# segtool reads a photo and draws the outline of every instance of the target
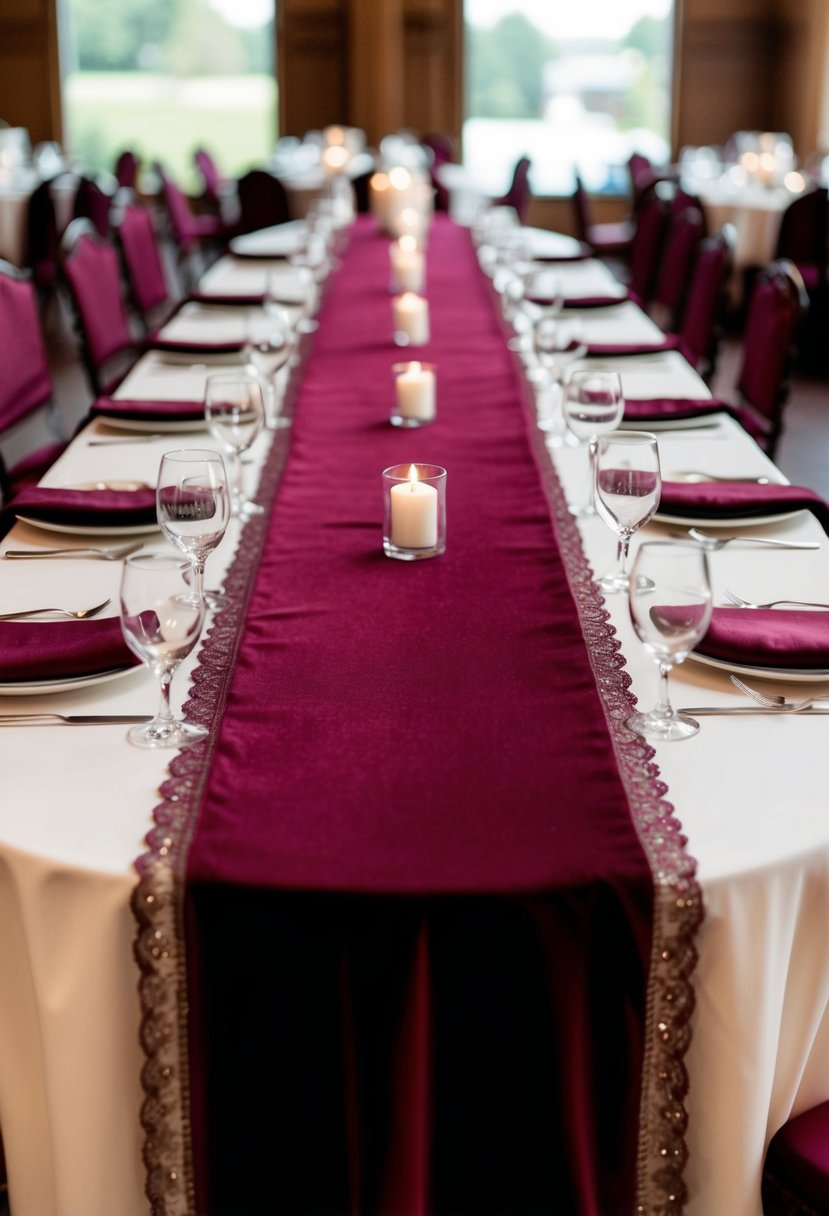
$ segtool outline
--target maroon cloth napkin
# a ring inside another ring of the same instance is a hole
[[[83,526],[107,526],[120,527],[150,525],[156,522],[155,490],[151,489],[143,490],[79,490],[32,486],[21,489],[8,506],[16,515],[50,523]]]
[[[268,298],[265,291],[257,293],[241,294],[226,294],[197,291],[188,298],[194,301],[205,304],[236,305],[260,305]]]
[[[7,683],[22,681],[58,679],[87,676],[141,664],[141,660],[129,649],[124,639],[119,619],[115,617],[101,620],[51,622],[8,621],[0,623],[0,681]]]
[[[193,354],[235,354],[243,350],[246,344],[244,340],[226,341],[183,341],[164,338],[156,334],[148,338],[145,345],[151,349],[159,350],[172,353]]]
[[[641,343],[587,343],[587,353],[591,356],[605,356],[609,357],[632,356],[665,352],[674,350],[678,347],[675,339],[667,338],[661,342]]]
[[[183,422],[204,419],[204,403],[200,401],[176,401],[117,399],[102,396],[90,407],[90,417],[123,419],[152,422]]]
[[[710,626],[704,638],[695,647],[696,651],[712,658],[753,666],[786,669],[829,669],[829,612],[805,610],[716,608],[713,612]]]
[[[639,422],[657,421],[671,419],[680,420],[706,416],[725,411],[736,417],[735,411],[728,402],[718,399],[642,398],[633,400],[626,399],[624,417],[626,421]]]
[[[829,506],[813,491],[804,487],[785,485],[730,484],[717,482],[690,484],[664,481],[659,509],[662,514],[712,520],[747,519],[776,515],[804,509],[812,512],[829,535]]]
[[[565,297],[562,306],[566,308],[581,309],[601,308],[624,303],[627,297],[610,296],[582,297]],[[548,306],[554,303],[554,298],[550,296],[545,296],[529,294],[525,297],[529,302],[544,306]]]

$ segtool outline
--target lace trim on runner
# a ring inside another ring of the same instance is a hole
[[[653,934],[648,984],[637,1168],[636,1216],[680,1216],[688,1197],[683,1175],[688,1153],[685,1138],[687,1114],[684,1102],[689,1087],[684,1058],[690,1042],[690,1021],[695,1001],[692,977],[697,961],[695,937],[703,918],[702,890],[696,878],[696,862],[686,849],[687,842],[653,758],[656,752],[642,737],[631,732],[624,723],[637,706],[621,647],[585,553],[576,521],[569,511],[558,476],[536,423],[528,386],[523,382],[530,440],[550,504],[553,525],[575,603],[638,836],[649,863],[654,884]]]
[[[239,646],[243,635],[243,622],[270,519],[271,507],[287,458],[290,430],[275,430],[272,446],[262,471],[257,500],[266,510],[247,521],[225,583],[225,602],[204,637],[185,710],[188,719],[208,727],[208,739],[176,754],[160,792],[163,800],[153,811],[154,826],[146,837],[147,850],[135,862],[139,880],[132,897],[132,909],[138,925],[133,951],[140,970],[139,996],[142,1013],[140,1038],[145,1057],[141,1078],[144,1095],[140,1116],[144,1135],[143,1156],[147,1174],[145,1187],[152,1216],[192,1216],[196,1211],[190,1116],[190,1084],[188,1066],[188,997],[183,917],[184,871]],[[286,392],[290,404],[296,394],[299,376],[295,373]]]

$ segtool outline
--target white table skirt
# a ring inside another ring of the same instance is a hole
[[[137,975],[132,952],[134,929],[128,905],[134,871],[168,757],[128,746],[121,726],[100,728],[0,730],[0,911],[5,949],[0,1008],[0,1112],[10,1171],[10,1197],[15,1216],[145,1216],[141,1158]],[[823,763],[827,718],[706,718],[696,739],[660,748],[657,758],[699,866],[707,913],[698,941],[697,1003],[690,1054],[689,1216],[760,1216],[759,1171],[766,1140],[789,1115],[829,1096],[829,959],[824,951],[829,914],[829,824]],[[820,552],[759,552],[731,547],[711,557],[717,593],[727,585],[749,596],[829,599],[829,541],[809,514],[758,531],[820,540]],[[41,602],[89,603],[110,594],[116,603],[119,568],[114,562],[3,562],[0,611]],[[726,418],[714,429],[660,434],[663,471],[698,468],[715,472],[764,473],[773,467],[736,425]],[[52,485],[129,475],[153,483],[162,451],[206,441],[197,435],[112,447],[87,447],[82,435],[48,477]],[[1,699],[0,710],[153,712],[156,700],[154,681],[142,670],[117,681],[58,696]],[[689,661],[671,679],[677,705],[738,701],[725,674]],[[656,671],[633,636],[623,600],[608,599],[638,696],[647,704],[655,695]],[[581,525],[589,558],[599,573],[613,565],[616,540],[598,518]],[[579,496],[586,478],[584,449],[560,449],[554,454],[566,489]],[[0,548],[59,543],[58,536],[18,524]],[[237,541],[233,529],[208,564],[207,585],[219,583]],[[179,672],[173,694],[181,700],[187,679]],[[170,389],[166,374],[157,377],[159,397]],[[138,372],[135,381],[144,390],[154,377]],[[648,534],[666,534],[667,526],[652,524]]]

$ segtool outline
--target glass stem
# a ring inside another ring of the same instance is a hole
[[[625,533],[620,536],[618,544],[619,572],[622,577],[627,577],[627,567],[631,534]]]
[[[204,588],[205,562],[196,560],[193,563],[193,569],[195,577],[196,593],[199,601],[204,601]]]
[[[238,452],[234,449],[230,452],[231,474],[231,490],[233,501],[239,506],[243,501],[243,495],[241,481],[241,460]]]
[[[588,468],[589,484],[587,503],[591,508],[595,502],[595,489],[597,469],[598,437],[594,436],[589,439],[588,448],[589,464]]]
[[[660,675],[657,698],[657,702],[653,712],[654,716],[663,719],[667,719],[673,717],[673,710],[670,704],[668,678],[672,665],[659,662],[659,671]]]
[[[160,691],[160,698],[158,711],[156,717],[156,722],[160,723],[168,724],[174,721],[174,717],[171,709],[170,700],[170,692],[173,675],[173,670],[169,668],[165,668],[159,673]]]

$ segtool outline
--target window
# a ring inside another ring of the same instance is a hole
[[[537,195],[566,195],[572,193],[574,165],[591,192],[624,192],[628,186],[626,163],[634,149],[658,164],[670,160],[670,109],[673,21],[671,0],[465,0],[466,58],[466,114],[463,133],[464,164],[488,193],[497,194],[506,190],[515,161],[525,152],[532,160],[532,187]]]
[[[128,147],[137,152],[145,166],[159,159],[186,188],[196,186],[191,156],[198,145],[207,146],[224,174],[233,175],[266,158],[274,146],[277,128],[277,101],[274,68],[274,0],[117,0],[103,4],[98,0],[63,0],[62,56],[64,112],[67,146],[72,155],[89,169],[111,171],[119,152]]]

